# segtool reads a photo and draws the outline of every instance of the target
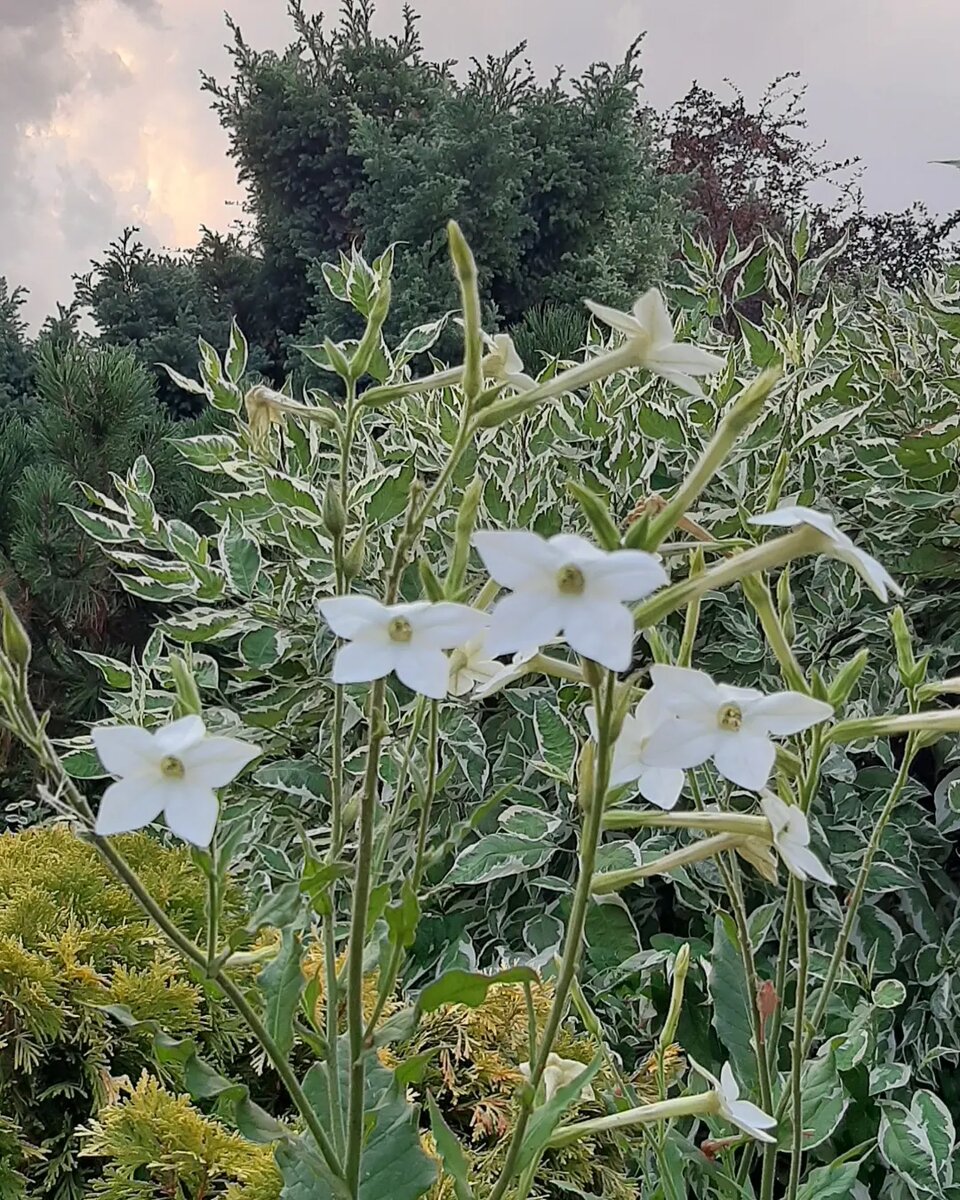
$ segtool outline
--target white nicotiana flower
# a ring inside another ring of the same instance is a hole
[[[726,359],[692,345],[676,342],[673,325],[660,292],[656,289],[650,289],[634,303],[632,310],[628,313],[590,301],[586,302],[592,313],[612,328],[622,333],[635,349],[637,363],[694,396],[702,396],[702,391],[694,377],[717,373],[724,368]]]
[[[461,604],[417,602],[386,606],[369,596],[351,595],[322,600],[317,607],[335,633],[348,642],[337,651],[332,672],[333,682],[340,684],[372,681],[393,672],[409,689],[434,699],[443,699],[447,693],[450,665],[445,651],[480,635],[489,618],[477,610]]]
[[[814,853],[809,848],[810,834],[807,816],[798,806],[786,803],[773,793],[767,792],[760,797],[761,808],[771,827],[774,845],[781,859],[789,871],[802,882],[812,880],[833,886],[836,882]]]
[[[500,673],[504,670],[504,664],[490,657],[486,650],[484,637],[481,635],[454,649],[449,657],[449,671],[448,694],[457,697],[463,697],[476,689],[485,687]]]
[[[650,669],[653,686],[649,694],[652,709],[657,713],[657,730],[643,754],[650,766],[690,768],[712,759],[721,775],[740,786],[757,792],[765,786],[775,763],[775,751],[771,736],[787,736],[830,718],[834,710],[828,704],[794,691],[766,695],[755,689],[718,684],[707,674],[698,670],[655,664]]]
[[[478,686],[474,694],[475,699],[485,699],[495,694],[511,683],[529,673],[529,665],[539,652],[539,647],[515,653],[508,664],[497,663],[498,670],[484,683]]]
[[[903,595],[903,589],[890,575],[877,559],[855,545],[848,535],[839,530],[832,516],[804,506],[793,505],[780,507],[774,511],[749,518],[751,524],[760,526],[791,527],[799,525],[808,525],[825,535],[831,543],[830,555],[852,566],[878,598],[884,603],[888,601],[890,593],[899,596]]]
[[[505,333],[491,336],[484,333],[483,337],[487,352],[483,360],[483,370],[485,375],[497,381],[511,386],[521,391],[527,391],[537,386],[536,381],[528,374],[524,372],[524,364],[511,337]]]
[[[728,1061],[722,1066],[719,1081],[714,1075],[688,1055],[691,1066],[710,1083],[719,1102],[721,1115],[732,1124],[748,1135],[761,1142],[774,1143],[777,1139],[765,1131],[776,1128],[776,1119],[766,1113],[756,1105],[740,1098],[740,1089]]]
[[[680,769],[650,766],[646,761],[645,753],[650,740],[656,733],[656,705],[651,703],[649,692],[640,702],[633,713],[625,716],[614,748],[609,785],[613,789],[633,782],[641,796],[662,809],[671,810],[676,804],[684,784],[684,772]],[[585,714],[593,739],[597,740],[596,713],[591,705]]]
[[[668,581],[664,569],[655,556],[638,550],[603,551],[577,535],[562,534],[546,539],[530,531],[481,531],[474,534],[473,543],[493,579],[513,592],[499,600],[492,611],[486,649],[494,655],[541,646],[556,639],[561,632],[572,650],[614,671],[624,671],[630,666],[634,636],[633,616],[624,602],[641,599]]]
[[[586,1069],[586,1063],[562,1058],[555,1053],[550,1053],[542,1078],[545,1103],[549,1102],[560,1088],[574,1082]],[[582,1099],[592,1101],[595,1097],[592,1089],[588,1083],[581,1090],[580,1095]],[[522,1062],[517,1070],[528,1081],[531,1076],[531,1064]]]
[[[231,737],[207,736],[203,721],[197,716],[187,716],[153,732],[136,726],[102,726],[92,729],[93,742],[104,768],[119,779],[107,787],[101,801],[95,826],[97,834],[108,835],[135,830],[153,822],[162,812],[171,831],[184,840],[205,848],[212,839],[220,806],[214,790],[230,783],[262,750],[256,745]]]

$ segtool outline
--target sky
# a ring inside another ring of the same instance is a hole
[[[0,0],[0,274],[31,291],[27,314],[34,325],[72,295],[72,280],[127,225],[139,225],[144,242],[161,248],[193,245],[201,225],[224,230],[238,217],[242,198],[223,132],[198,85],[201,68],[223,78],[229,73],[223,10],[226,6],[256,48],[283,48],[291,33],[284,0]],[[799,70],[807,86],[808,131],[837,159],[859,154],[865,167],[862,184],[868,208],[898,210],[919,199],[941,213],[960,207],[960,172],[928,160],[960,158],[960,0],[481,0],[416,0],[426,52],[433,59],[480,57],[527,40],[529,60],[542,76],[561,64],[574,75],[594,61],[619,58],[632,38],[644,30],[645,99],[660,109],[682,96],[693,81],[718,90],[731,78],[751,101],[781,72]],[[385,33],[399,28],[402,0],[378,0],[376,25]],[[336,19],[338,0],[307,0],[307,9]]]

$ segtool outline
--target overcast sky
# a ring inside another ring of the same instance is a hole
[[[193,244],[201,224],[224,229],[236,217],[239,194],[223,134],[198,85],[198,71],[227,74],[221,0],[0,0],[0,274],[31,289],[29,316],[35,322],[72,294],[71,280],[127,223],[141,226],[145,240],[160,247]],[[644,55],[647,100],[659,108],[680,97],[694,80],[716,89],[729,77],[753,100],[773,76],[798,69],[808,85],[809,130],[837,157],[860,154],[866,168],[863,185],[870,208],[896,210],[919,198],[938,212],[960,207],[960,172],[927,162],[933,158],[960,158],[960,0],[479,0],[418,0],[425,48],[431,58],[463,58],[500,51],[526,38],[533,65],[544,75],[559,63],[575,74],[594,61],[619,57],[634,35],[647,29]],[[291,32],[283,0],[225,0],[253,45],[282,47]],[[402,0],[378,0],[378,22],[382,31],[398,28]],[[337,0],[313,0],[312,8],[336,16]]]

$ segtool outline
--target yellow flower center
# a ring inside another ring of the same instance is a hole
[[[405,644],[411,641],[413,634],[413,630],[409,621],[403,617],[395,617],[390,622],[388,626],[388,633],[391,640],[397,643]]]
[[[725,731],[731,732],[735,732],[740,730],[742,723],[743,715],[740,706],[734,703],[729,703],[722,706],[718,711],[717,718],[719,727]]]
[[[160,762],[160,769],[161,773],[165,778],[173,780],[178,780],[183,778],[185,774],[185,768],[183,762],[177,757],[168,755],[163,757]]]
[[[560,568],[556,576],[557,589],[564,595],[581,595],[585,587],[585,580],[582,570],[574,564],[567,564]]]

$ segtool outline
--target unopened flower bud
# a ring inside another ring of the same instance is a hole
[[[658,1041],[658,1047],[661,1053],[674,1041],[682,1010],[685,983],[689,968],[690,958],[689,943],[684,943],[678,951],[674,961],[671,998],[665,1022]]]
[[[31,643],[28,635],[9,599],[4,593],[0,592],[0,603],[2,603],[2,643],[4,651],[13,666],[23,673],[27,670],[31,656]]]
[[[183,658],[177,655],[171,655],[169,659],[169,667],[172,676],[181,716],[202,715],[202,700],[194,677]]]
[[[334,483],[329,483],[325,491],[322,506],[322,519],[327,530],[335,539],[340,537],[345,530],[347,522],[346,513],[338,491]]]
[[[353,580],[362,574],[365,558],[365,531],[362,530],[344,557],[343,566],[344,575],[347,581]]]

